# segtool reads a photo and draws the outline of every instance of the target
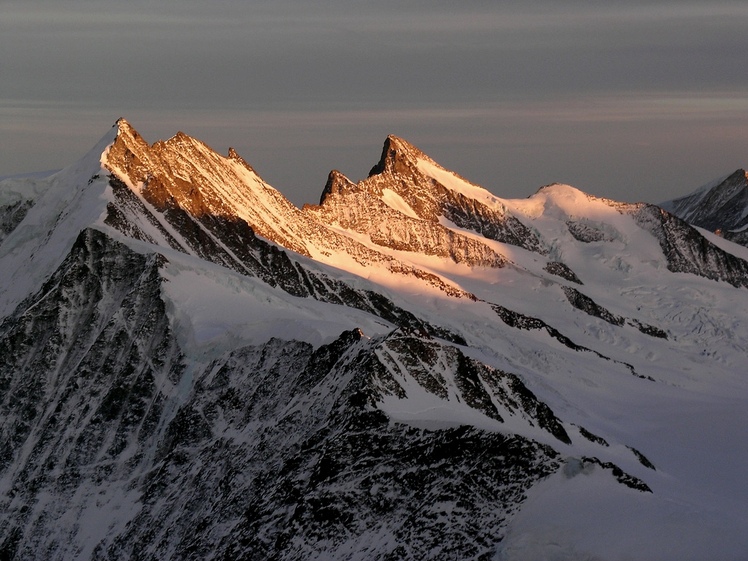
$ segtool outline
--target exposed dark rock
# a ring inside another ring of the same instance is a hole
[[[544,268],[544,270],[552,274],[581,285],[583,284],[576,274],[565,264],[561,262],[557,262],[548,262]]]
[[[560,421],[548,406],[544,403],[538,400],[534,394],[528,389],[516,375],[510,374],[506,374],[509,380],[509,387],[515,395],[524,411],[537,421],[539,426],[550,433],[563,443],[567,444],[571,444],[572,442]]]
[[[674,272],[690,273],[714,280],[725,281],[737,287],[748,287],[748,262],[728,253],[711,243],[694,228],[679,218],[653,205],[642,205],[632,212],[638,224],[656,237],[667,260],[668,269]]]
[[[273,340],[264,346],[243,348],[226,356],[203,372],[193,393],[170,424],[166,434],[184,434],[189,440],[176,440],[157,471],[143,483],[144,505],[121,534],[101,544],[97,558],[164,556],[168,550],[178,557],[290,559],[321,557],[343,560],[346,544],[356,544],[356,549],[376,558],[433,559],[456,556],[486,557],[501,538],[507,515],[523,501],[529,485],[558,469],[557,454],[550,448],[525,439],[480,431],[464,426],[440,430],[425,430],[391,422],[373,407],[382,388],[377,369],[371,368],[382,342],[364,342],[359,331],[353,331],[314,352],[308,345]],[[186,418],[190,427],[207,418],[222,419],[220,432],[184,430]],[[426,340],[416,355],[432,361],[444,349]],[[169,489],[189,489],[190,493],[170,493]],[[410,347],[395,346],[400,351],[410,354]]]
[[[739,169],[718,183],[705,190],[700,190],[687,196],[663,203],[661,207],[691,224],[713,232],[719,232],[726,238],[741,244],[745,236],[734,233],[741,230],[745,235],[745,229],[748,225],[748,174],[745,170]]]
[[[569,348],[576,351],[590,352],[607,361],[611,361],[625,367],[636,377],[649,380],[654,381],[652,377],[639,374],[631,364],[608,357],[595,350],[574,343],[571,339],[564,335],[557,329],[547,324],[542,320],[513,311],[496,304],[490,304],[492,308],[506,324],[517,329],[528,330],[539,330],[544,329],[550,336]]]
[[[18,200],[14,202],[0,206],[0,242],[18,226],[33,205],[33,201],[29,200]]]
[[[642,465],[653,470],[657,470],[653,463],[644,456],[641,452],[636,449],[632,447],[628,446],[628,447],[634,454]]]
[[[620,326],[626,323],[635,327],[641,332],[647,335],[658,338],[667,339],[667,333],[663,330],[654,326],[640,322],[635,319],[628,319],[624,317],[615,315],[595,302],[590,298],[572,287],[563,286],[562,288],[570,303],[576,308],[586,313],[591,316],[599,318],[613,325]]]
[[[609,443],[603,438],[592,433],[583,427],[582,426],[578,426],[581,435],[588,440],[597,444],[601,445],[605,447],[609,447]]]
[[[613,238],[606,232],[588,223],[570,220],[566,222],[567,228],[574,238],[584,243],[600,242],[601,241],[607,242],[612,241]]]
[[[5,551],[15,551],[18,558],[37,558],[46,550],[45,557],[62,558],[65,553],[49,553],[63,546],[66,533],[75,529],[57,521],[67,512],[85,508],[94,498],[81,490],[96,494],[105,480],[114,482],[125,476],[142,457],[142,444],[156,438],[159,418],[165,413],[164,385],[179,383],[183,368],[161,298],[159,267],[163,261],[156,255],[140,255],[90,228],[81,233],[66,260],[38,293],[29,297],[0,326],[0,387],[0,405],[4,420],[0,434],[0,475],[10,482],[7,495],[0,501],[4,522],[0,522],[0,535],[24,537],[4,542]],[[43,514],[33,507],[40,500],[45,501]]]
[[[604,462],[595,457],[585,457],[581,459],[584,464],[595,464],[606,470],[610,470],[617,481],[635,490],[648,493],[652,493],[651,488],[644,482],[640,479],[625,472],[618,466],[611,462]]]
[[[723,231],[722,236],[726,239],[733,242],[744,246],[748,246],[748,228],[737,231]]]
[[[659,338],[664,339],[668,339],[667,332],[655,326],[654,326],[640,322],[634,319],[635,320],[627,320],[643,333],[650,336]]]
[[[587,314],[601,319],[616,326],[620,326],[624,324],[625,318],[613,314],[603,307],[594,302],[592,299],[573,288],[564,285],[562,288],[571,305]]]

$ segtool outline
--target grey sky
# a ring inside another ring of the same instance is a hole
[[[748,5],[744,2],[602,2],[394,1],[248,2],[239,0],[135,2],[80,0],[17,2],[0,1],[0,175],[59,168],[83,155],[120,115],[125,117],[151,142],[183,130],[223,153],[232,145],[268,181],[296,203],[316,202],[330,169],[337,168],[356,181],[376,162],[384,137],[391,132],[413,142],[440,163],[503,197],[525,197],[549,182],[566,182],[598,196],[655,202],[687,192],[712,179],[748,165]]]

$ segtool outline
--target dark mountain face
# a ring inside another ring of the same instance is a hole
[[[691,224],[714,232],[718,232],[724,237],[745,246],[748,240],[746,232],[748,225],[748,174],[745,170],[739,169],[715,185],[700,190],[687,196],[663,203],[662,207]]]
[[[308,345],[272,339],[264,346],[239,349],[213,363],[196,380],[197,391],[183,404],[166,430],[159,470],[143,484],[144,504],[126,531],[101,552],[108,558],[175,555],[180,558],[261,558],[265,559],[348,558],[352,548],[364,555],[405,559],[443,558],[450,555],[478,557],[489,554],[501,532],[506,507],[521,502],[524,491],[534,482],[558,468],[557,454],[550,448],[525,439],[492,434],[465,427],[431,430],[393,424],[375,406],[383,391],[398,391],[395,381],[380,378],[387,375],[375,352],[384,341],[365,342],[359,332],[348,332],[330,345],[314,350]],[[189,493],[164,496],[167,489],[190,489]]]
[[[226,157],[184,134],[149,145],[122,119],[88,156],[44,182],[0,184],[0,433],[0,559],[532,559],[617,558],[648,553],[675,560],[688,552],[740,551],[744,505],[740,493],[742,448],[724,443],[723,435],[736,433],[748,389],[736,372],[745,362],[747,263],[734,252],[718,248],[685,221],[656,207],[596,199],[567,186],[550,185],[524,201],[501,200],[443,168],[405,140],[390,136],[369,177],[357,183],[331,171],[319,205],[296,209],[231,149]],[[722,466],[718,483],[683,461],[683,448]],[[734,184],[720,199],[739,201],[739,177]],[[673,546],[668,527],[678,527],[680,548]],[[659,532],[648,532],[664,518],[673,522]],[[605,534],[603,550],[593,541]]]
[[[1,469],[3,518],[0,545],[4,558],[30,559],[42,555],[49,558],[71,558],[83,540],[80,515],[99,504],[124,505],[133,472],[150,460],[144,457],[144,444],[158,439],[160,423],[168,404],[169,389],[179,385],[185,366],[171,332],[160,292],[159,265],[164,261],[157,253],[147,256],[136,253],[91,228],[81,233],[64,262],[39,292],[29,297],[0,326],[0,387],[2,391]],[[106,520],[115,526],[125,521]]]
[[[365,340],[360,331],[344,332],[335,342],[315,350],[310,344],[272,339],[266,345],[237,349],[201,368],[189,367],[171,332],[160,291],[163,256],[138,254],[93,229],[82,232],[68,257],[39,293],[27,299],[0,327],[3,426],[1,467],[5,489],[2,553],[7,558],[29,558],[44,550],[53,558],[68,558],[82,553],[95,559],[232,558],[296,559],[324,555],[333,558],[355,544],[374,555],[411,559],[441,558],[446,555],[486,556],[500,537],[504,518],[522,501],[524,492],[537,480],[559,468],[557,451],[530,440],[465,427],[431,430],[392,424],[376,405],[387,396],[406,397],[402,376],[414,380],[433,395],[448,397],[448,380],[430,370],[441,353],[447,355],[447,370],[465,403],[501,423],[505,415],[525,415],[565,442],[569,439],[557,418],[515,377],[493,370],[422,334],[396,332],[383,339]],[[103,504],[100,534],[93,540],[79,525]],[[393,377],[392,365],[382,362],[384,357],[404,367]],[[184,396],[181,387],[193,376],[192,389]]]
[[[670,271],[690,273],[712,279],[725,281],[737,287],[748,287],[748,263],[715,246],[684,221],[652,205],[646,205],[635,214],[636,220],[642,227],[651,231],[658,240],[667,260]]]

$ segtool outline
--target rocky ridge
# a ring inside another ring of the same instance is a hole
[[[446,220],[460,228],[473,231],[486,238],[522,247],[543,253],[543,247],[536,235],[514,216],[493,197],[494,205],[490,206],[442,183],[456,179],[464,183],[462,178],[444,169],[414,146],[395,136],[389,136],[385,142],[380,160],[372,169],[367,179],[355,184],[337,172],[332,173],[324,189],[319,206],[304,208],[327,223],[333,223],[368,235],[375,244],[416,252],[431,251],[447,251],[449,256],[469,263],[501,266],[504,260],[477,242],[466,239],[454,230],[443,227],[440,220]],[[490,195],[476,185],[472,187],[486,196]],[[434,177],[428,170],[435,170],[440,177]],[[466,250],[476,257],[465,257]]]
[[[341,255],[365,267],[373,262],[382,264],[393,274],[418,276],[450,294],[470,296],[435,276],[373,250],[324,226],[295,207],[279,192],[265,183],[244,160],[231,149],[228,157],[221,156],[202,143],[182,133],[149,146],[127,122],[121,119],[116,126],[119,132],[103,159],[103,164],[112,174],[111,184],[116,198],[108,204],[107,223],[129,236],[153,243],[163,244],[248,274],[258,274],[258,263],[274,252],[281,261],[288,260],[263,242],[262,238],[301,255],[332,263]],[[318,291],[306,289],[310,282],[294,282],[296,295],[315,295]],[[293,266],[300,267],[297,260],[292,267],[288,261],[283,267],[294,277]],[[261,276],[267,281],[278,276],[275,271]],[[155,229],[159,232],[156,237],[145,234]]]
[[[661,203],[661,207],[691,224],[719,234],[728,239],[742,245],[748,245],[748,173],[744,169],[739,169],[725,178],[704,186],[690,195]]]
[[[648,522],[668,516],[687,525],[718,510],[687,498],[699,481],[683,473],[672,443],[695,437],[671,425],[667,441],[650,436],[676,409],[670,404],[715,403],[744,391],[733,373],[747,352],[741,318],[748,266],[736,253],[716,246],[691,226],[659,208],[598,199],[567,186],[551,185],[523,201],[504,201],[448,171],[406,141],[388,136],[379,164],[358,184],[332,171],[319,205],[296,209],[231,149],[225,158],[184,133],[150,146],[122,119],[88,156],[20,198],[17,184],[0,184],[1,263],[0,384],[0,557],[11,559],[213,559],[240,558],[413,559],[494,558],[530,542],[513,532],[522,519],[555,508],[542,498],[560,492],[565,505],[586,496],[579,515],[599,496]],[[723,513],[721,544],[740,520],[740,509],[710,487]],[[722,460],[740,452],[720,448],[716,439],[701,445]],[[264,335],[251,325],[281,325],[283,337]],[[708,383],[691,369],[708,365]],[[714,429],[721,435],[732,430],[728,420]],[[704,306],[683,306],[682,294]],[[554,545],[569,538],[564,534],[549,538]]]

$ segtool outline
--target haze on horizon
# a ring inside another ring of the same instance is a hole
[[[313,6],[286,0],[245,3],[233,0],[209,4],[193,0],[152,3],[79,0],[39,2],[0,1],[0,176],[60,168],[83,156],[121,115],[150,142],[184,131],[225,154],[231,145],[271,184],[297,204],[317,201],[330,169],[338,169],[354,180],[362,179],[376,161],[387,133],[409,140],[446,167],[504,197],[526,197],[548,182],[565,182],[590,193],[619,200],[656,202],[682,195],[711,180],[748,165],[745,140],[748,129],[748,5],[738,1],[632,2],[613,6],[574,1],[561,4],[545,1],[515,5],[477,0],[454,5],[443,1],[325,2]]]

